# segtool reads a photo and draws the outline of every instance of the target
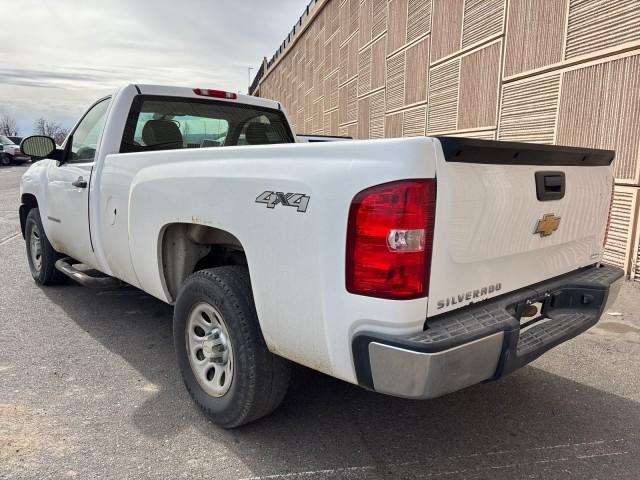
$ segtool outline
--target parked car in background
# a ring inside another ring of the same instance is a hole
[[[22,153],[19,146],[8,137],[0,134],[0,145],[2,148],[0,151],[0,165],[7,166],[13,163],[23,163],[31,159]]]

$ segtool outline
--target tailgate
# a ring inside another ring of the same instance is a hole
[[[437,160],[436,171],[438,189],[428,308],[428,316],[433,316],[534,284],[597,262],[601,259],[612,190],[612,151],[446,137],[440,137],[441,152],[436,141]]]

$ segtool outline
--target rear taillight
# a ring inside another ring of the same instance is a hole
[[[400,181],[379,185],[360,192],[352,202],[349,214],[346,259],[346,287],[349,292],[362,295],[392,299],[410,299],[428,296],[436,201],[436,179]]]
[[[229,92],[220,90],[196,88],[192,90],[196,95],[212,97],[216,98],[233,99],[237,99],[237,94],[233,92]]]
[[[603,248],[606,244],[608,239],[608,235],[610,226],[612,210],[615,188],[615,178],[613,178],[612,183],[611,193],[610,200],[608,216],[605,232],[603,243]]]

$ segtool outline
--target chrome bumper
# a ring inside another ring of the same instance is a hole
[[[360,331],[353,339],[354,362],[359,384],[375,391],[396,396],[421,399],[438,397],[487,380],[495,380],[525,365],[557,345],[585,331],[596,323],[605,309],[609,308],[617,296],[623,281],[623,271],[615,267],[604,266],[586,268],[464,309],[427,320],[424,331],[409,336],[392,336]],[[542,304],[540,319],[521,331],[520,323],[522,309],[528,302]]]
[[[374,387],[377,392],[412,398],[434,398],[479,383],[492,377],[497,368],[502,348],[504,333],[500,332],[442,352],[432,353],[422,353],[374,342],[369,343],[369,353]]]

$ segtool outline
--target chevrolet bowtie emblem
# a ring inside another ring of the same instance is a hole
[[[541,237],[549,236],[555,231],[559,228],[561,218],[557,217],[553,214],[545,214],[541,220],[538,220],[537,227],[533,234],[540,234]]]

